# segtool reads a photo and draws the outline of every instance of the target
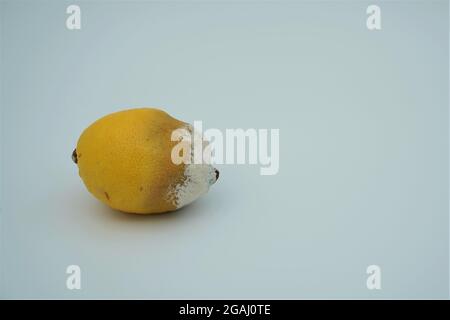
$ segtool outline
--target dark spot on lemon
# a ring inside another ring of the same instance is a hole
[[[77,152],[76,154],[76,149],[74,149],[72,153],[72,160],[76,165],[78,161]]]
[[[217,181],[219,177],[219,171],[217,169],[213,169],[215,170],[216,180]]]

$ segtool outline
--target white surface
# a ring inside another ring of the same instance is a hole
[[[358,3],[188,3],[82,3],[82,31],[65,30],[65,4],[2,2],[1,73],[2,150],[1,253],[0,297],[13,298],[369,298],[448,297],[448,2],[383,3],[383,31],[371,34],[365,27],[365,5]],[[94,120],[116,110],[140,106],[158,106],[184,121],[203,120],[205,127],[228,128],[280,128],[280,173],[275,176],[260,176],[258,166],[220,166],[220,179],[207,195],[182,210],[168,215],[138,216],[114,212],[95,200],[85,189],[69,156],[82,130]],[[383,290],[374,292],[366,289],[366,268],[373,263],[382,266]],[[65,286],[67,265],[78,264],[82,271],[82,290],[69,292]]]

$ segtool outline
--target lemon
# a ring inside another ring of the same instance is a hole
[[[177,164],[172,161],[171,152],[178,142],[172,140],[172,133],[178,129],[184,128],[192,132],[191,126],[170,116],[164,111],[153,108],[140,108],[121,111],[107,115],[96,121],[83,131],[73,152],[72,159],[77,164],[80,176],[88,190],[99,200],[114,209],[130,213],[147,214],[173,211],[186,205],[208,191],[210,185],[218,179],[218,171],[208,164]]]

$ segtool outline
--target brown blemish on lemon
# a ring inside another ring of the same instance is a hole
[[[77,153],[75,148],[72,153],[72,160],[76,165],[78,162],[78,158]]]

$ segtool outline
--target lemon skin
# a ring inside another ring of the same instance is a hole
[[[185,123],[170,116],[164,111],[153,108],[139,108],[126,110],[110,114],[96,121],[85,130],[80,137],[73,155],[79,169],[79,174],[87,188],[96,198],[112,208],[125,212],[144,214],[167,212],[175,210],[176,206],[167,198],[168,190],[183,179],[184,165],[175,165],[171,160],[171,150],[177,142],[171,141],[171,135],[174,130],[184,127]]]

